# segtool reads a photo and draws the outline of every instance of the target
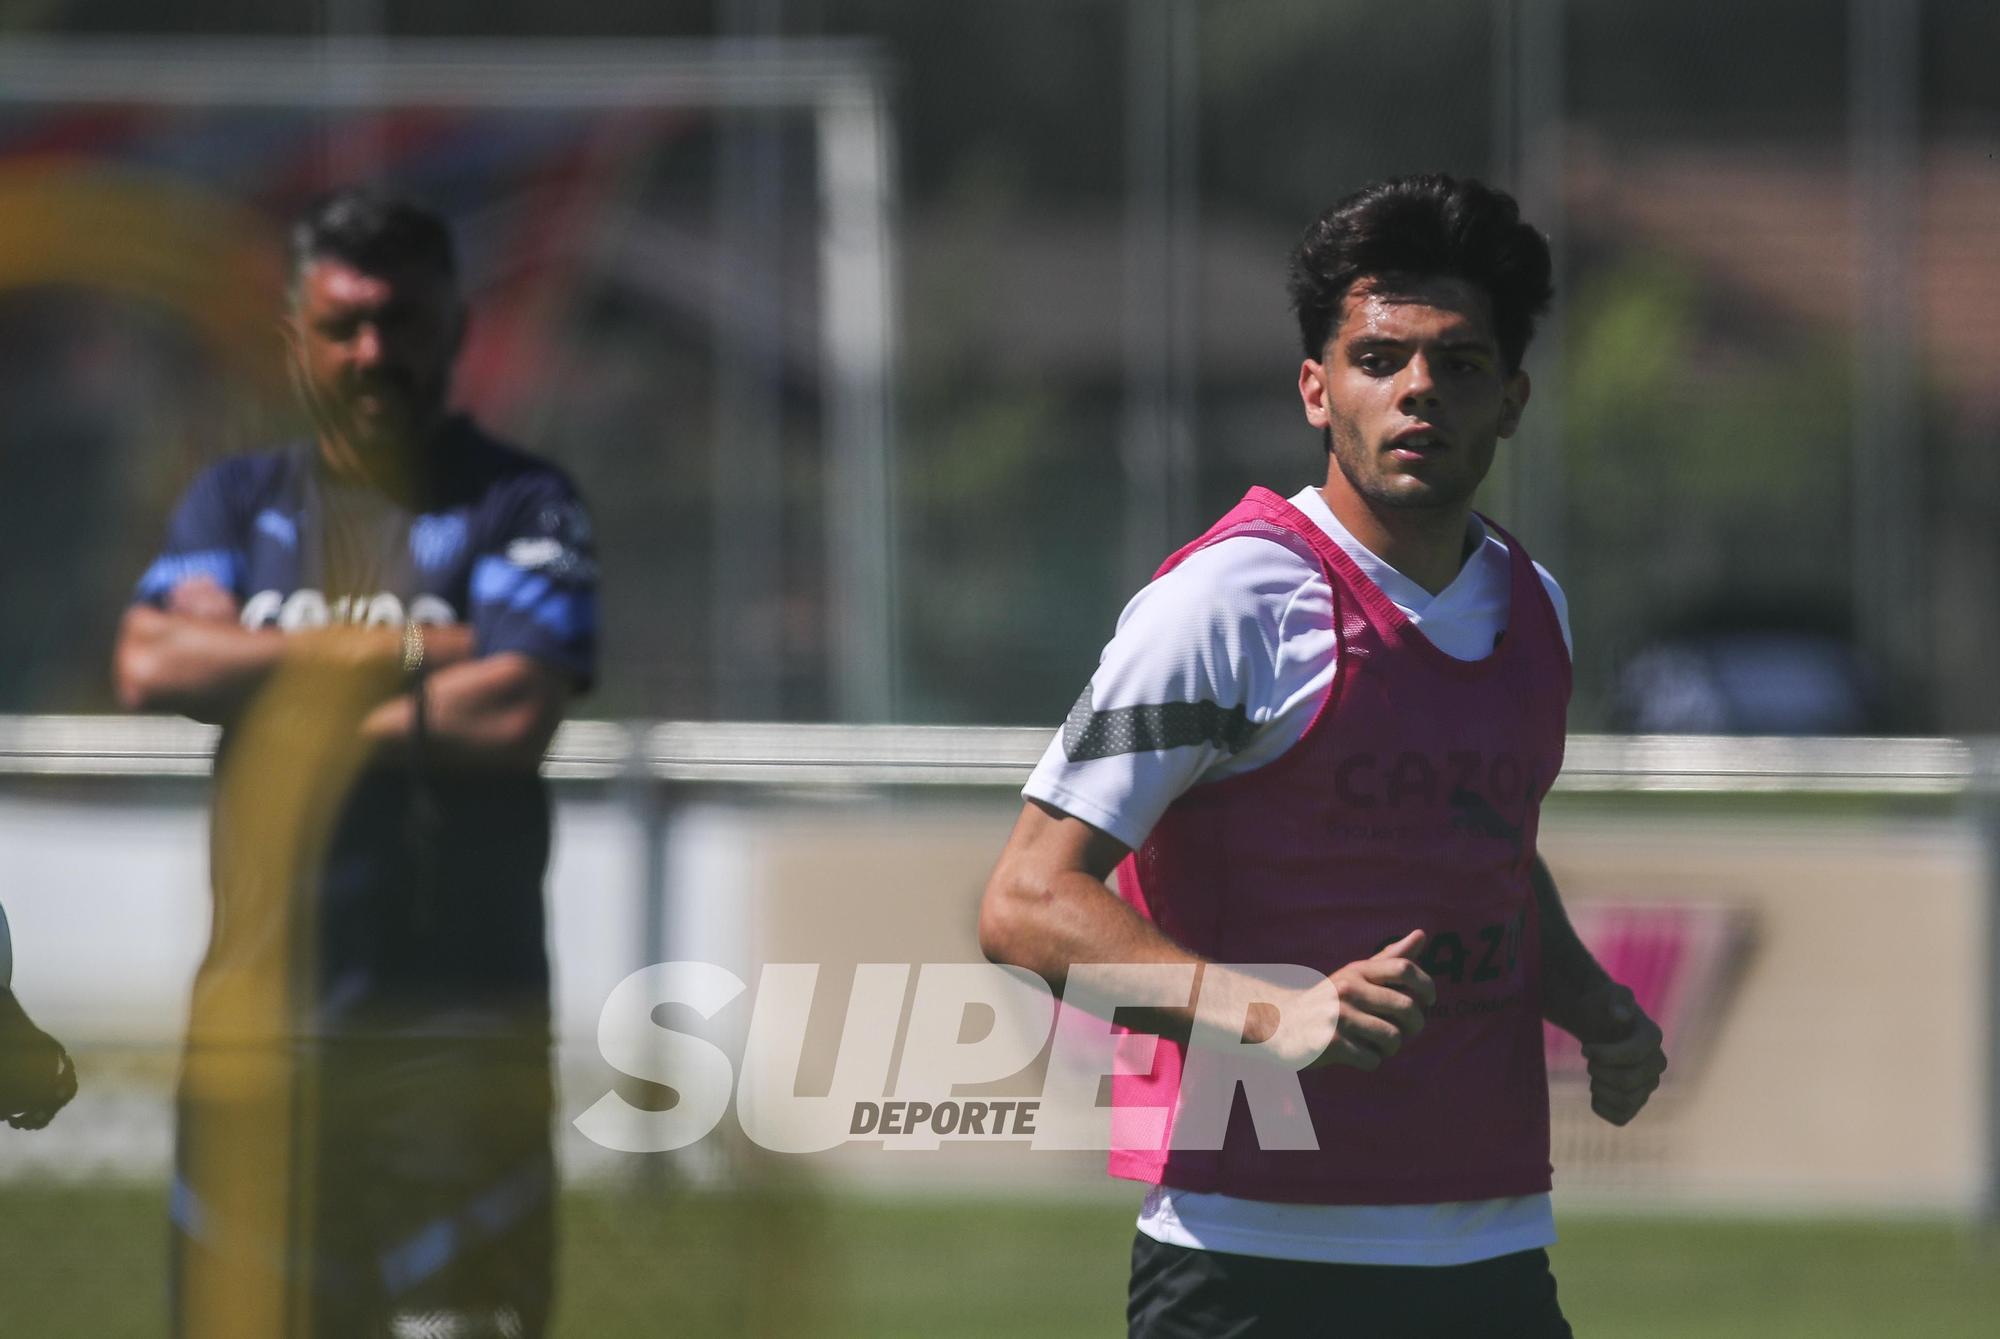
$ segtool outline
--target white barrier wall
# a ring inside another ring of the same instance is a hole
[[[168,782],[165,788],[127,783],[124,799],[0,794],[0,849],[7,853],[7,874],[0,888],[16,946],[15,992],[42,1025],[80,1042],[109,1041],[145,1045],[177,1042],[184,1025],[188,985],[208,939],[207,817],[197,795],[205,786]]]
[[[0,1129],[0,1179],[25,1174],[154,1178],[165,1174],[171,1155],[171,1090],[191,984],[210,930],[205,781],[101,779],[0,786],[0,847],[8,856],[4,900],[16,947],[14,990],[36,1021],[71,1047],[79,1068],[80,1096],[50,1127],[29,1137]],[[566,1069],[593,1060],[598,1014],[613,984],[650,959],[645,946],[645,831],[623,799],[598,785],[565,788],[557,805],[556,841],[547,895],[556,1026]],[[564,1151],[574,1166],[617,1172],[586,1142],[563,1121]]]
[[[1722,1208],[1976,1212],[1984,1177],[1986,1050],[1985,859],[1971,824],[1941,817],[1662,812],[1641,802],[1609,812],[1551,806],[1542,844],[1582,930],[1608,962],[1637,928],[1677,921],[1649,947],[1674,959],[1647,965],[1627,942],[1623,960],[1650,969],[1675,1064],[1649,1112],[1623,1130],[1595,1119],[1580,1080],[1558,1073],[1551,1087],[1558,1188],[1577,1197]],[[707,852],[675,884],[686,953],[722,962],[754,986],[760,964],[810,962],[821,968],[799,1093],[825,1093],[857,964],[977,961],[976,898],[1018,804],[1007,796],[705,806],[686,815],[680,839]],[[1073,1187],[1101,1158],[1030,1156],[1020,1146],[960,1146],[926,1154],[887,1152],[869,1142],[810,1157],[814,1169],[864,1187],[922,1190],[949,1184],[1048,1190]],[[687,1016],[673,1022],[739,1056],[748,993],[704,1025]],[[1033,1095],[1040,1089],[1038,1067],[995,1095]],[[588,1062],[572,1073],[588,1084]]]
[[[102,798],[53,798],[0,792],[0,848],[7,852],[8,873],[1,891],[16,945],[15,990],[39,1023],[80,1044],[177,1045],[184,1025],[188,990],[208,938],[209,920],[206,786],[200,782],[104,783],[95,785]],[[647,960],[643,947],[643,833],[618,799],[576,795],[560,801],[548,894],[551,954],[559,1035],[585,1041],[594,1036],[598,1011],[611,984]]]

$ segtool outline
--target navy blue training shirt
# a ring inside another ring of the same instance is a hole
[[[414,504],[338,480],[322,469],[312,441],[224,460],[196,477],[173,516],[164,549],[140,579],[135,599],[162,607],[181,582],[206,576],[235,596],[245,626],[293,631],[339,623],[400,627],[406,622],[471,625],[477,655],[518,652],[566,672],[579,690],[590,686],[596,669],[596,563],[589,515],[568,478],[556,467],[495,440],[462,417],[449,420],[432,441],[427,477]],[[482,1014],[546,1013],[548,984],[542,894],[550,837],[549,800],[538,775],[427,770],[420,780],[406,764],[384,764],[361,773],[337,815],[321,876],[295,892],[289,915],[310,915],[311,961],[289,965],[298,1025],[312,1032],[449,1020],[475,1025]],[[219,806],[212,823],[216,931],[201,973],[207,979],[281,950],[292,936],[274,936],[229,882],[246,864],[224,857],[232,822]],[[412,823],[419,787],[429,796],[427,825]],[[217,765],[231,749],[225,733]]]

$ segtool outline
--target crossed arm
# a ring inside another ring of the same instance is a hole
[[[1024,808],[987,884],[979,915],[980,944],[988,959],[1033,970],[1060,993],[1071,965],[1080,962],[1162,963],[1196,968],[1195,1004],[1173,1009],[1119,1011],[1122,1022],[1181,1041],[1222,1019],[1245,1017],[1242,999],[1269,1000],[1274,990],[1188,952],[1116,896],[1104,882],[1128,850],[1108,834],[1036,800]],[[1427,935],[1420,926],[1371,958],[1345,965],[1317,985],[1273,1004],[1251,1003],[1242,1040],[1273,1043],[1280,1058],[1309,1067],[1332,1064],[1374,1070],[1424,1027],[1424,1009],[1435,1003],[1435,985],[1418,964]],[[1540,914],[1545,1017],[1584,1042],[1594,1112],[1613,1124],[1624,1125],[1645,1105],[1666,1066],[1659,1029],[1637,1006],[1629,990],[1612,980],[1575,935],[1545,864],[1537,856],[1532,874]]]
[[[235,598],[211,581],[197,578],[174,589],[164,610],[138,604],[127,611],[121,624],[113,663],[118,697],[127,709],[177,712],[212,724],[232,721],[275,674],[288,665],[307,665],[352,674],[374,704],[361,723],[361,734],[381,754],[392,754],[411,740],[415,711],[403,665],[402,629],[378,627],[327,627],[290,633],[239,626]],[[538,766],[565,708],[569,687],[563,673],[521,653],[477,655],[471,628],[460,625],[425,628],[425,748],[442,761],[471,766],[531,769]]]

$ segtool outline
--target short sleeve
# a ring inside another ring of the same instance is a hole
[[[1317,566],[1286,546],[1257,537],[1237,537],[1198,551],[1139,592],[1127,606],[1095,672],[1024,789],[1024,794],[1089,823],[1135,850],[1175,798],[1245,752],[1284,704],[1286,689],[1280,682],[1280,648],[1294,607],[1319,576]]]
[[[224,461],[198,475],[179,502],[169,522],[163,548],[138,580],[133,601],[162,607],[175,587],[198,578],[208,578],[241,600],[245,594],[246,565],[240,509],[232,497],[234,462]]]
[[[1553,576],[1538,561],[1533,566],[1542,584],[1556,618],[1566,651],[1570,652],[1573,660],[1573,640],[1566,594]]]
[[[480,654],[521,653],[568,672],[579,691],[595,681],[597,636],[597,566],[593,528],[586,506],[565,477],[552,469],[510,483],[500,505],[498,522],[475,557],[470,578],[469,615]]]

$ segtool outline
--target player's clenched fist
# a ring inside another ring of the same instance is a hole
[[[75,1069],[63,1047],[29,1019],[9,989],[0,986],[0,1119],[17,1129],[40,1129],[76,1094]]]
[[[1418,929],[1371,957],[1343,966],[1288,1006],[1280,1025],[1280,1052],[1308,1056],[1304,1068],[1342,1065],[1372,1071],[1424,1028],[1424,1010],[1436,1001],[1435,985],[1414,959],[1424,945],[1426,933]]]
[[[1578,1032],[1589,1075],[1592,1111],[1613,1125],[1624,1126],[1645,1106],[1667,1067],[1662,1030],[1639,1008],[1629,988],[1609,982],[1584,1000],[1583,1021]]]

